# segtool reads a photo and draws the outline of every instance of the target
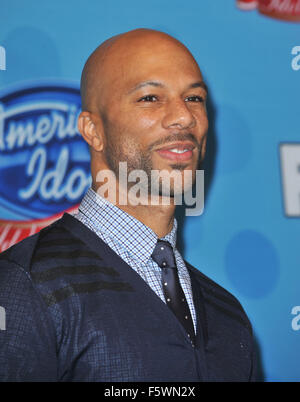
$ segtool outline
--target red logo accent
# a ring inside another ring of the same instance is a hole
[[[251,10],[257,8],[259,12],[267,16],[288,21],[296,22],[300,22],[300,0],[237,0],[236,4],[240,9],[245,10]]]
[[[6,220],[0,219],[0,252],[2,252],[25,238],[38,232],[43,228],[47,226],[62,216],[64,212],[73,213],[77,211],[79,204],[67,210],[46,218],[45,219],[26,221],[18,221]]]

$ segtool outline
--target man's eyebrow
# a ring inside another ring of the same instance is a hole
[[[145,81],[138,84],[129,90],[128,94],[129,94],[143,87],[148,86],[160,87],[164,87],[165,86],[161,83],[156,81]]]
[[[207,93],[208,93],[208,89],[206,84],[202,81],[197,81],[199,82],[192,83],[189,87],[189,89],[195,88],[199,88],[199,87],[204,89],[206,92]]]
[[[133,92],[137,91],[137,90],[146,86],[151,86],[163,88],[164,86],[163,84],[157,81],[145,81],[136,85],[132,88],[129,90],[128,94],[130,94]],[[188,89],[199,88],[199,87],[202,88],[208,93],[208,89],[206,85],[203,81],[198,81],[193,83],[188,86]]]

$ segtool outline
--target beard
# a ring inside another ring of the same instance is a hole
[[[187,134],[179,134],[167,137],[162,140],[157,141],[153,143],[145,150],[141,149],[140,145],[130,137],[122,136],[117,136],[117,141],[109,135],[106,135],[106,146],[104,152],[105,159],[110,170],[118,177],[120,177],[120,170],[119,162],[127,162],[127,175],[136,170],[140,170],[146,173],[147,180],[140,181],[140,185],[146,190],[148,195],[163,196],[174,198],[182,195],[186,191],[191,189],[195,181],[195,168],[191,173],[189,178],[184,180],[183,177],[188,164],[178,162],[170,165],[172,170],[170,175],[175,171],[178,177],[170,180],[166,177],[166,181],[164,181],[163,171],[158,171],[153,165],[152,157],[151,157],[153,149],[160,145],[174,141],[192,140],[198,149],[198,155],[197,167],[199,163],[201,147],[197,142],[193,134]],[[128,175],[127,182],[129,188],[137,183],[128,182]],[[124,138],[123,142],[119,138]]]

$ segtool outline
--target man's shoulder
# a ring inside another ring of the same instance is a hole
[[[221,295],[224,295],[224,297],[228,297],[230,299],[234,302],[235,300],[238,304],[239,303],[235,296],[234,296],[228,291],[223,287],[213,280],[204,274],[202,272],[186,261],[185,262],[188,267],[190,271],[197,280],[197,282],[206,290],[204,291],[210,292],[213,294],[217,293]]]
[[[194,287],[196,282],[200,288],[202,296],[206,305],[222,314],[222,313],[234,319],[239,321],[252,332],[251,324],[240,302],[234,295],[186,261],[185,262],[191,275],[192,281],[194,278]]]
[[[55,250],[56,245],[64,243],[67,244],[72,244],[76,239],[72,232],[66,229],[64,225],[64,219],[61,217],[36,233],[22,240],[1,253],[0,256],[0,261],[17,266],[28,272],[31,270],[31,266],[36,256],[40,251],[50,249]]]

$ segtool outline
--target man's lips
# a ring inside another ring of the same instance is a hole
[[[182,142],[178,143],[174,143],[170,145],[168,145],[157,150],[155,151],[163,158],[168,159],[174,161],[186,161],[192,158],[193,152],[194,147],[195,149],[195,145],[190,142]]]

